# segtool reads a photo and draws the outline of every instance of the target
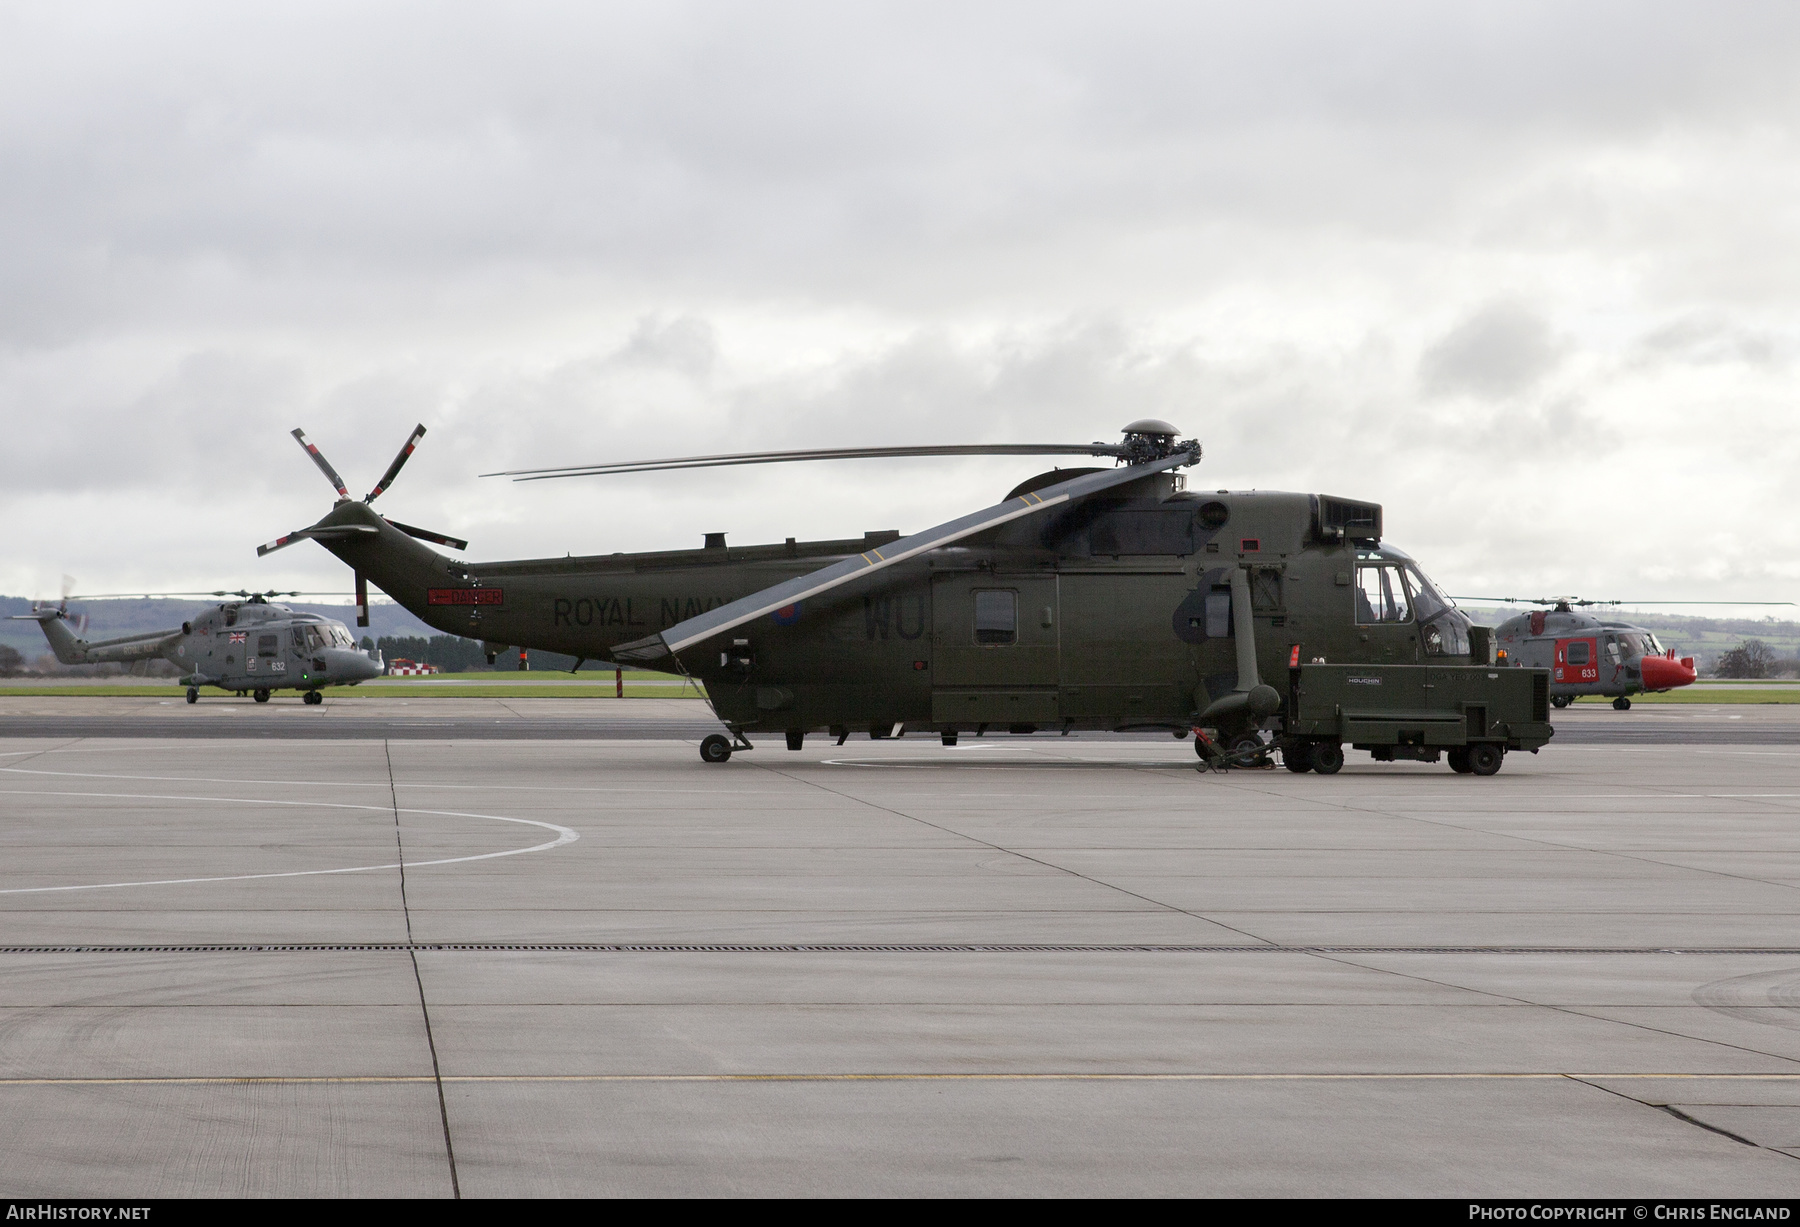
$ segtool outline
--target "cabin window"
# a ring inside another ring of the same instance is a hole
[[[1017,593],[1012,590],[975,590],[974,595],[974,639],[977,644],[990,645],[1014,644],[1017,640]]]
[[[1090,553],[1097,555],[1186,555],[1194,552],[1193,535],[1194,513],[1190,510],[1149,509],[1111,511],[1096,519],[1089,530]]]
[[[1205,633],[1208,638],[1224,638],[1230,636],[1231,593],[1227,590],[1210,592],[1205,599]]]
[[[1589,641],[1582,640],[1569,643],[1567,649],[1567,664],[1572,665],[1586,665],[1591,663],[1591,645]]]
[[[1356,620],[1358,624],[1406,623],[1412,621],[1412,613],[1406,589],[1401,581],[1399,567],[1392,565],[1358,565],[1356,573]]]
[[[279,634],[263,634],[258,636],[258,656],[271,657],[277,655],[279,647]]]

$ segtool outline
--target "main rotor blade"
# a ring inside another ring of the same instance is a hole
[[[418,424],[405,444],[381,478],[363,501],[370,504],[390,486],[415,449],[418,442],[426,432],[426,427],[422,424]]]
[[[299,529],[280,537],[272,542],[257,547],[257,556],[262,557],[310,537],[310,532],[306,529]]]
[[[341,499],[348,500],[349,496],[344,482],[315,445],[308,442],[301,428],[295,428],[291,433],[336,489]]]
[[[388,524],[412,537],[444,545],[456,550],[462,551],[468,548],[468,541],[402,523],[391,519],[385,519]]]
[[[511,470],[480,475],[513,477],[515,481],[531,481],[555,478],[806,461],[874,458],[1023,455],[1082,455],[1119,457],[1125,453],[1123,445],[1096,442],[1089,444],[1009,444],[821,449],[714,455],[527,470]]]
[[[649,660],[674,653],[774,611],[812,597],[920,554],[949,544],[1000,524],[1165,470],[1197,462],[1197,451],[1185,451],[1151,462],[1083,475],[1006,501],[877,548],[803,576],[770,587],[674,625],[656,635],[623,644],[610,654],[617,660]]]
[[[237,596],[248,596],[253,594],[245,591],[209,590],[190,590],[184,591],[146,592],[140,591],[106,594],[74,594],[68,599],[80,601],[108,599],[151,599],[176,597]],[[312,595],[350,595],[347,591],[302,591],[264,592],[259,595],[285,595],[289,596]]]

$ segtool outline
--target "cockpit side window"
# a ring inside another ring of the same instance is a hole
[[[1410,622],[1412,618],[1411,604],[1397,565],[1366,565],[1357,566],[1355,596],[1357,608],[1356,617],[1357,624],[1393,624]]]

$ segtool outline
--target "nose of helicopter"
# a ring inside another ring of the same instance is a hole
[[[1643,683],[1645,690],[1664,690],[1687,685],[1695,681],[1697,676],[1691,658],[1676,660],[1671,657],[1646,655],[1640,662]]]
[[[373,679],[382,676],[385,666],[383,662],[361,651],[345,649],[330,652],[331,672],[337,681],[354,682]]]

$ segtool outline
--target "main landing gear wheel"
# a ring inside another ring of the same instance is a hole
[[[1624,711],[1629,710],[1633,704],[1628,696],[1621,695],[1614,699],[1612,705],[1615,710]]]
[[[721,734],[712,734],[703,739],[700,744],[699,750],[702,760],[710,764],[725,763],[732,755],[732,746],[730,740]]]
[[[185,694],[187,704],[193,704],[197,703],[198,695],[198,687],[187,687]]]
[[[1550,699],[1554,708],[1561,709],[1568,707],[1573,701],[1572,697],[1568,696],[1554,696]]]
[[[1503,749],[1490,743],[1482,743],[1468,747],[1466,751],[1470,773],[1479,776],[1491,776],[1499,770],[1503,761]]]
[[[1467,774],[1471,772],[1469,747],[1458,747],[1448,750],[1446,755],[1449,766],[1455,772],[1462,774]]]
[[[307,705],[318,705],[322,704],[323,700],[322,694],[316,690],[305,692],[303,700]]]
[[[1314,772],[1324,775],[1336,774],[1344,765],[1344,752],[1342,746],[1333,742],[1317,742],[1311,749],[1309,755],[1309,764]]]
[[[267,689],[258,689],[253,692],[254,701],[258,703],[265,703],[269,701],[271,692]]]

